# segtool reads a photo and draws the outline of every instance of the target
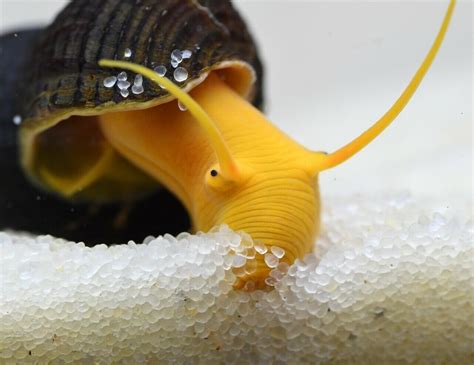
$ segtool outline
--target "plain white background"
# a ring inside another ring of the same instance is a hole
[[[399,1],[395,2],[381,1],[376,2],[358,1],[331,2],[309,1],[237,1],[236,6],[247,21],[259,45],[266,70],[266,113],[275,124],[306,147],[316,150],[333,151],[365,130],[387,110],[405,87],[423,59],[439,28],[448,1],[427,2]],[[430,71],[410,103],[390,128],[371,145],[343,165],[322,174],[320,179],[322,194],[368,193],[374,191],[411,191],[415,196],[430,195],[448,198],[454,196],[472,200],[472,137],[473,6],[471,1],[461,1],[457,5],[447,37]],[[0,0],[0,32],[50,22],[67,1],[21,0]]]

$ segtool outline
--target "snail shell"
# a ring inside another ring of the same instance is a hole
[[[128,89],[125,95],[121,88],[107,85],[107,79],[117,77],[120,70],[110,70],[99,68],[98,61],[103,58],[124,59],[152,68],[163,66],[168,70],[167,78],[178,69],[172,55],[175,50],[186,51],[187,55],[179,64],[187,73],[187,78],[174,76],[174,80],[185,90],[189,90],[203,81],[211,70],[218,70],[221,77],[239,93],[259,106],[262,100],[262,69],[255,45],[243,21],[229,1],[165,0],[75,0],[64,9],[53,23],[42,35],[34,50],[31,62],[27,65],[20,114],[23,119],[20,132],[21,165],[33,181],[54,191],[39,171],[38,165],[48,165],[48,169],[58,169],[60,174],[69,168],[79,170],[95,161],[97,156],[104,153],[105,142],[100,135],[100,130],[91,123],[59,123],[78,116],[92,116],[108,112],[150,108],[172,99],[166,90],[143,79],[143,91],[135,93]],[[123,159],[116,162],[125,173],[136,178],[125,187],[121,181],[108,181],[107,185],[99,183],[92,189],[88,189],[75,196],[97,201],[126,200],[154,189],[158,185]],[[133,84],[135,75],[128,75],[124,85]],[[75,140],[69,137],[74,134],[79,137]],[[84,160],[77,165],[77,158]]]

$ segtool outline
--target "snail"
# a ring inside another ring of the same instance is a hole
[[[77,0],[68,5],[38,43],[39,57],[26,77],[28,87],[24,96],[19,144],[22,165],[32,182],[69,199],[97,201],[125,200],[145,196],[161,185],[177,196],[190,215],[194,231],[207,231],[221,224],[248,235],[245,254],[248,260],[237,277],[234,288],[263,289],[269,285],[269,272],[280,264],[289,265],[311,251],[320,228],[320,205],[318,174],[342,163],[357,153],[389,126],[409,101],[432,63],[446,33],[455,2],[451,0],[438,35],[420,67],[400,97],[386,113],[364,133],[333,153],[314,152],[302,146],[279,130],[256,108],[262,101],[261,82],[262,70],[255,45],[241,18],[228,1],[103,1]]]

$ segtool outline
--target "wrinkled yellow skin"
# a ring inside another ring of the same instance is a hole
[[[138,111],[104,114],[101,118],[101,126],[106,137],[118,151],[133,163],[161,182],[181,200],[191,215],[194,230],[208,231],[214,226],[225,223],[235,230],[242,230],[251,235],[254,241],[260,241],[269,246],[279,246],[287,252],[282,260],[290,264],[297,258],[311,252],[319,229],[320,209],[317,176],[308,163],[313,160],[315,154],[295,142],[269,122],[260,112],[223,82],[216,74],[211,74],[204,82],[190,93],[193,98],[210,116],[220,131],[241,172],[239,181],[223,182],[218,175],[214,177],[209,173],[213,169],[218,170],[216,156],[205,131],[196,122],[191,113],[180,111],[175,101],[152,109]],[[253,280],[257,287],[263,287],[269,270],[261,255],[257,255],[255,272],[242,278],[235,286],[240,287],[248,280]]]

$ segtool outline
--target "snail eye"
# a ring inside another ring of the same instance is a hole
[[[217,177],[218,173],[217,171],[213,169],[213,170],[210,171],[211,176],[215,177],[216,175]]]

